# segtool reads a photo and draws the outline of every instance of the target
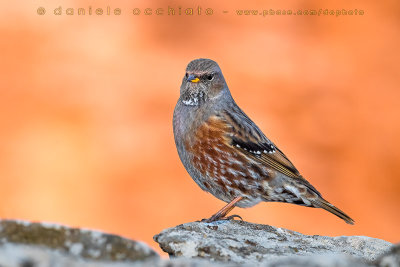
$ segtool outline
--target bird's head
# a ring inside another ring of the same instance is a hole
[[[227,88],[224,78],[222,74],[221,70],[216,62],[212,60],[200,58],[192,61],[187,66],[185,75],[183,78],[182,84],[180,90],[181,100],[183,104],[190,106],[197,106],[201,105],[207,101],[211,100],[215,100],[222,95],[223,90]]]

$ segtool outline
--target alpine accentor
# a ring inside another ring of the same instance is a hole
[[[225,216],[236,206],[241,207],[250,207],[263,201],[272,201],[283,202],[324,209],[343,219],[346,223],[353,224],[353,220],[343,212],[322,198],[321,194],[305,179],[277,146],[269,140],[257,126],[237,105],[233,99],[218,64],[210,59],[197,59],[189,62],[180,90],[180,97],[175,107],[173,119],[174,136],[179,156],[185,168],[196,183],[203,189],[228,204],[206,221],[212,221],[233,218]]]

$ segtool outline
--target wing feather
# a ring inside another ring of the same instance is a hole
[[[227,137],[231,145],[236,147],[240,151],[249,157],[266,165],[280,173],[294,179],[303,184],[320,196],[320,193],[306,180],[302,177],[300,173],[293,164],[279,148],[267,138],[257,126],[236,104],[233,108],[235,112],[224,111],[221,116],[227,124],[231,130]]]
[[[228,131],[224,139],[240,153],[271,168],[283,174],[309,189],[303,192],[303,197],[299,197],[286,187],[282,193],[291,194],[296,198],[290,203],[322,208],[336,215],[350,224],[354,224],[354,221],[342,211],[325,200],[321,195],[308,181],[303,178],[299,172],[281,150],[275,146],[247,116],[237,105],[234,113],[229,113],[225,110],[222,115],[218,116],[219,127],[223,126],[223,132]],[[268,201],[283,201],[281,200],[274,200],[268,199]],[[286,199],[282,202],[287,202]]]

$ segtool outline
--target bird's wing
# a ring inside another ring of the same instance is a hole
[[[281,150],[272,143],[240,108],[236,106],[234,112],[223,111],[221,115],[225,125],[224,129],[230,131],[226,134],[227,142],[239,152],[257,161],[262,163],[279,172],[293,179],[299,184],[307,187],[312,192],[303,193],[305,198],[299,197],[297,194],[296,197],[300,198],[297,204],[322,208],[334,214],[342,219],[347,223],[354,224],[354,221],[342,211],[325,200],[317,190],[306,180],[301,176],[299,172]],[[310,195],[306,193],[316,193]]]
[[[231,141],[231,145],[235,147],[243,153],[244,153],[256,160],[262,162],[277,171],[289,177],[300,178],[301,176],[299,172],[282,151],[277,148],[261,131],[256,125],[239,107],[235,112],[230,112],[226,111],[222,113],[226,122],[230,127],[231,131],[228,135]]]
[[[301,176],[299,172],[292,163],[280,149],[268,139],[250,118],[236,105],[234,112],[224,111],[220,114],[228,125],[231,131],[227,134],[230,144],[243,153],[255,160],[260,162],[281,173],[302,183],[319,195],[319,192]]]

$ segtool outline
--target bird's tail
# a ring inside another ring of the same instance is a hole
[[[346,222],[346,223],[354,225],[354,220],[352,219],[342,211],[324,199],[320,197],[312,201],[313,205],[316,207],[322,208],[328,211],[342,219]]]

